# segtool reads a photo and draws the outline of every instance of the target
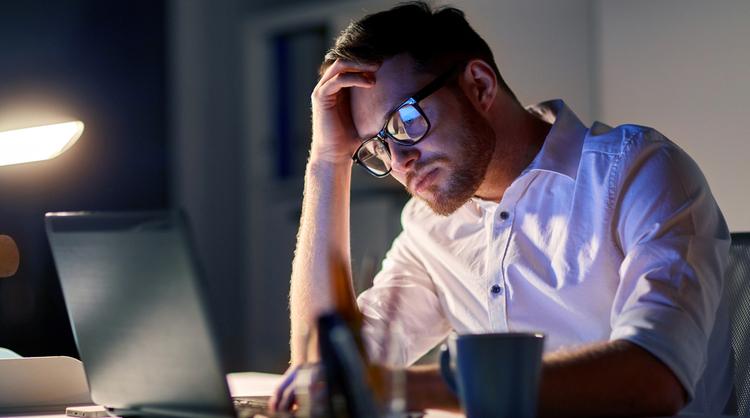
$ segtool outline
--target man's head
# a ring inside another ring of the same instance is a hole
[[[404,53],[385,60],[375,74],[376,80],[375,85],[368,89],[356,88],[351,89],[350,100],[352,116],[358,136],[365,141],[378,135],[373,141],[384,143],[391,169],[390,174],[405,186],[410,193],[423,200],[438,214],[449,215],[459,208],[476,193],[484,179],[486,171],[495,149],[495,133],[479,107],[483,106],[487,111],[491,105],[496,87],[491,67],[478,60],[471,61],[468,69],[462,69],[450,82],[416,104],[430,128],[415,145],[402,145],[390,138],[384,139],[378,134],[395,108],[436,79],[431,74],[418,72],[411,57]],[[456,78],[463,77],[472,69],[481,80],[484,98],[472,101],[457,84]]]
[[[501,79],[491,51],[485,41],[470,27],[461,11],[453,8],[432,9],[423,2],[401,5],[389,10],[371,15],[351,24],[340,36],[321,67],[321,74],[337,60],[379,64],[379,68],[373,75],[376,81],[371,88],[351,88],[350,100],[352,116],[359,137],[364,140],[375,137],[380,146],[379,154],[387,153],[392,170],[390,174],[406,186],[408,191],[427,202],[436,213],[447,215],[459,208],[480,189],[496,149],[496,134],[490,121],[498,90],[510,101],[517,102],[514,95]],[[418,109],[410,114],[422,114],[429,127],[425,135],[412,145],[405,145],[392,135],[383,134],[387,119],[401,103],[429,88],[437,79],[443,82],[415,105]]]
[[[337,38],[334,47],[329,50],[320,69],[320,75],[338,59],[357,62],[380,63],[397,55],[406,54],[413,58],[417,72],[425,72],[437,75],[455,63],[467,62],[471,59],[481,59],[491,66],[500,87],[513,97],[512,92],[503,80],[494,59],[491,49],[469,24],[466,20],[463,12],[455,8],[445,7],[433,9],[424,1],[416,1],[402,4],[391,9],[369,15],[348,25]]]

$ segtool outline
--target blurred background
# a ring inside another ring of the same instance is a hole
[[[228,366],[232,370],[283,371],[288,359],[288,320],[287,291],[302,194],[302,179],[309,143],[309,95],[317,78],[317,66],[336,35],[351,19],[392,6],[396,1],[370,0],[110,0],[0,1],[0,131],[66,120],[82,120],[87,127],[77,144],[60,157],[46,162],[0,167],[0,233],[12,236],[20,247],[22,260],[17,276],[0,280],[0,345],[28,356],[77,354],[43,226],[43,214],[48,211],[185,208],[191,223]],[[490,44],[506,81],[526,105],[557,97],[565,100],[586,124],[598,119],[611,125],[634,123],[653,126],[684,148],[701,166],[733,232],[749,230],[750,140],[750,76],[750,2],[739,0],[708,2],[697,0],[459,0],[449,3],[463,9],[471,23]],[[407,197],[394,182],[373,179],[355,169],[352,199],[353,266],[357,288],[362,290],[399,228],[400,209]],[[394,28],[408,36],[409,28]]]

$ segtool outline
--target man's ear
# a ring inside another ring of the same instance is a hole
[[[462,75],[465,93],[472,103],[484,112],[488,111],[494,102],[497,92],[498,87],[497,78],[492,67],[483,60],[475,59],[468,62]]]

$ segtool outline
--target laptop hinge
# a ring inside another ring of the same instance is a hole
[[[122,417],[159,417],[192,418],[235,418],[234,412],[221,414],[220,412],[205,411],[201,411],[193,409],[188,409],[161,407],[144,406],[135,408],[113,408],[107,407],[106,410],[110,415]]]

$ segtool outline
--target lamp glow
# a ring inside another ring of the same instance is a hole
[[[42,126],[0,132],[0,166],[52,159],[64,152],[76,142],[84,130],[84,124],[80,121],[73,121]]]

